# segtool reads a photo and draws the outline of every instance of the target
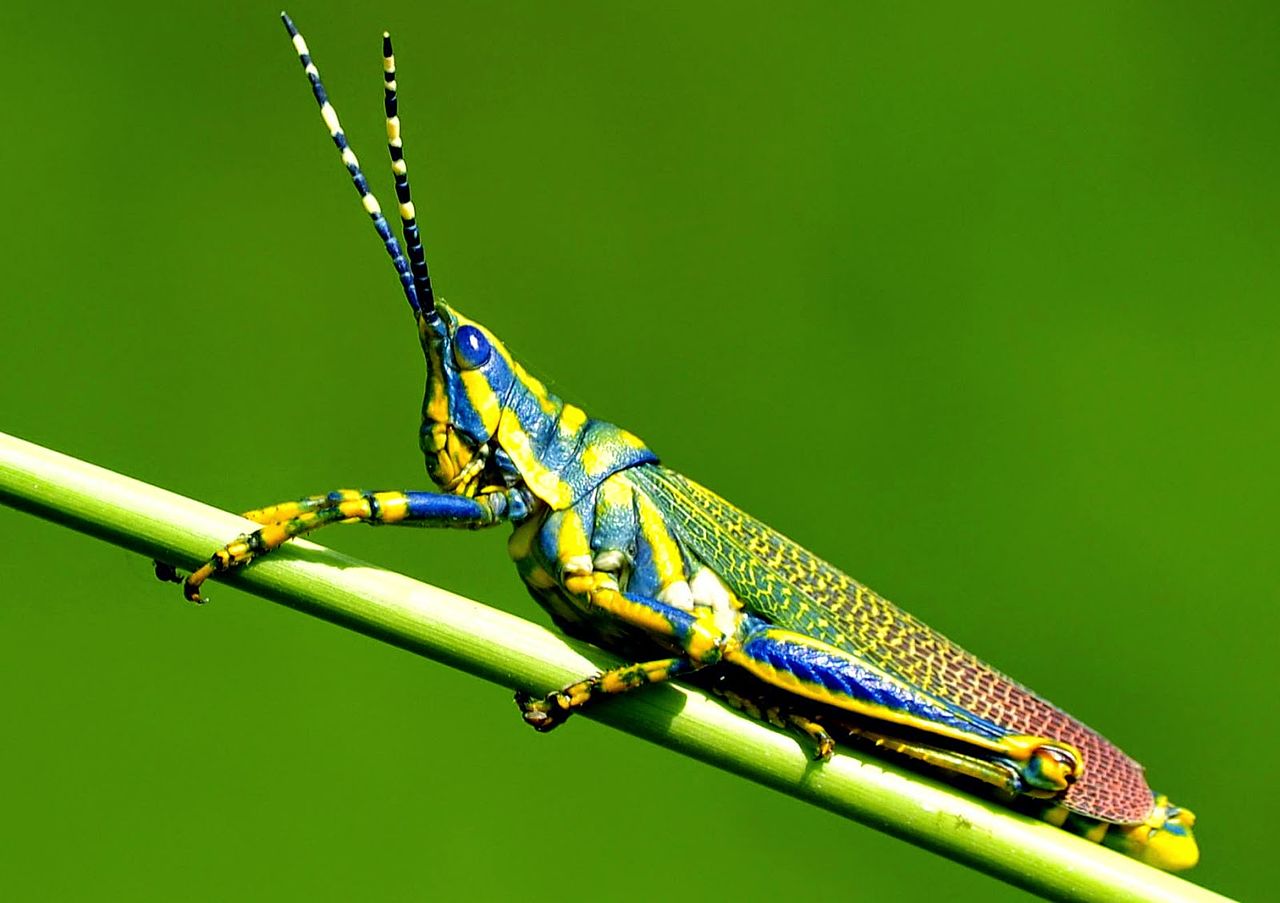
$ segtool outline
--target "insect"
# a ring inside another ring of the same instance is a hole
[[[842,572],[691,480],[663,466],[641,439],[555,396],[514,358],[493,333],[434,296],[411,194],[401,135],[394,58],[389,34],[383,40],[387,136],[404,246],[383,215],[347,140],[303,38],[286,14],[283,19],[320,108],[321,116],[400,279],[428,364],[419,442],[435,491],[334,491],[247,512],[261,527],[228,543],[185,579],[184,594],[197,603],[208,577],[247,564],[296,537],[333,523],[483,528],[505,523],[514,527],[507,548],[525,585],[562,631],[624,655],[631,664],[585,678],[543,698],[516,694],[524,720],[541,732],[552,729],[594,700],[679,677],[706,686],[738,708],[809,738],[818,758],[830,757],[837,741],[874,746],[993,793],[1056,824],[1164,869],[1188,868],[1198,860],[1192,813],[1151,792],[1139,765],[1102,736],[983,662]]]

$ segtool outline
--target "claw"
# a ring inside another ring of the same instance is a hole
[[[203,565],[188,576],[184,582],[183,588],[185,599],[198,604],[204,602],[199,589],[207,579],[214,574],[247,564],[261,553],[259,548],[261,544],[258,539],[262,531],[256,533],[242,536],[218,551]]]
[[[199,587],[215,570],[209,563],[184,579],[179,573],[177,567],[155,559],[153,563],[156,578],[164,582],[182,584],[184,596],[187,600],[201,605],[206,601],[199,591]]]
[[[203,604],[205,600],[198,589],[216,570],[215,566],[210,561],[189,575],[183,583],[183,592],[186,599],[194,604]]]
[[[813,760],[825,762],[830,760],[834,753],[836,744],[834,740],[822,725],[805,717],[793,713],[786,717],[786,723],[790,726],[798,729],[804,733],[814,742],[815,746],[812,755]]]
[[[555,692],[542,699],[538,699],[523,691],[516,691],[515,700],[526,723],[539,732],[548,732],[564,722],[572,714],[572,710],[563,694]]]

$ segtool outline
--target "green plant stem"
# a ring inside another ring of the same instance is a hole
[[[590,717],[927,848],[1022,888],[1056,899],[1181,901],[1225,898],[1055,828],[873,759],[843,749],[827,763],[812,762],[797,739],[733,712],[694,689],[669,685],[652,687],[593,708]],[[487,606],[300,540],[228,579],[251,592],[453,666],[507,687],[545,693],[617,662],[609,655]],[[192,567],[228,539],[257,526],[237,516],[24,441],[0,433],[0,499],[11,505],[150,557]]]

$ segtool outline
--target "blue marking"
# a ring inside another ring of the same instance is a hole
[[[602,496],[596,495],[583,501],[595,505],[595,522],[590,541],[593,552],[618,551],[632,559],[631,568],[632,574],[626,588],[643,593],[636,581],[636,571],[641,569],[635,560],[640,532],[634,501],[629,497],[627,502],[619,504],[608,503]],[[649,596],[656,592],[656,588],[648,591]],[[649,569],[652,574],[652,562],[650,557]]]
[[[474,523],[478,524],[486,522],[488,515],[488,510],[485,506],[473,499],[455,495],[422,491],[409,491],[404,494],[408,500],[408,519],[459,524]]]
[[[560,472],[568,456],[555,440],[555,426],[563,406],[561,401],[554,396],[548,396],[557,409],[557,414],[553,417],[545,413],[540,399],[523,385],[515,386],[507,402],[507,415],[515,416],[521,428],[530,438],[531,446],[535,451],[539,460],[548,470]]]
[[[650,609],[661,615],[671,625],[673,637],[681,640],[691,635],[696,621],[694,615],[683,610],[659,601],[651,597],[643,596],[628,592],[622,594],[626,599]]]
[[[942,700],[937,699],[891,676],[865,666],[855,658],[762,634],[767,625],[753,618],[745,625],[748,636],[742,648],[748,655],[781,672],[786,672],[836,695],[842,695],[963,731],[997,739],[1007,735],[1009,731]]]
[[[535,547],[537,551],[540,563],[558,580],[561,576],[558,572],[559,548],[559,526],[563,515],[559,512],[553,512],[542,525],[535,539]]]
[[[634,560],[632,573],[627,587],[634,593],[646,596],[652,596],[661,590],[660,583],[652,552],[652,547],[645,539],[643,533],[637,529],[634,533],[636,545],[633,555]]]

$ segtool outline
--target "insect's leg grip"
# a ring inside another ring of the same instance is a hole
[[[610,670],[570,685],[541,699],[537,699],[524,692],[517,692],[515,698],[525,721],[540,732],[546,732],[562,723],[576,710],[600,695],[613,695],[623,693],[649,684],[662,682],[697,669],[698,665],[683,657],[636,663]]]
[[[205,564],[190,575],[184,583],[184,593],[190,601],[201,602],[199,587],[211,576],[245,564],[277,548],[290,539],[334,523],[357,523],[475,528],[486,527],[519,515],[524,502],[515,494],[498,493],[472,498],[436,492],[339,490],[246,512],[246,517],[263,525],[256,531],[239,537],[217,551]]]
[[[482,527],[521,515],[524,503],[517,496],[521,510],[514,510],[513,500],[505,492],[471,498],[444,493],[421,491],[370,491],[345,489],[270,506],[243,513],[243,517],[264,525],[297,523],[303,532],[308,532],[309,516],[314,515],[318,520],[311,529],[334,522]]]

